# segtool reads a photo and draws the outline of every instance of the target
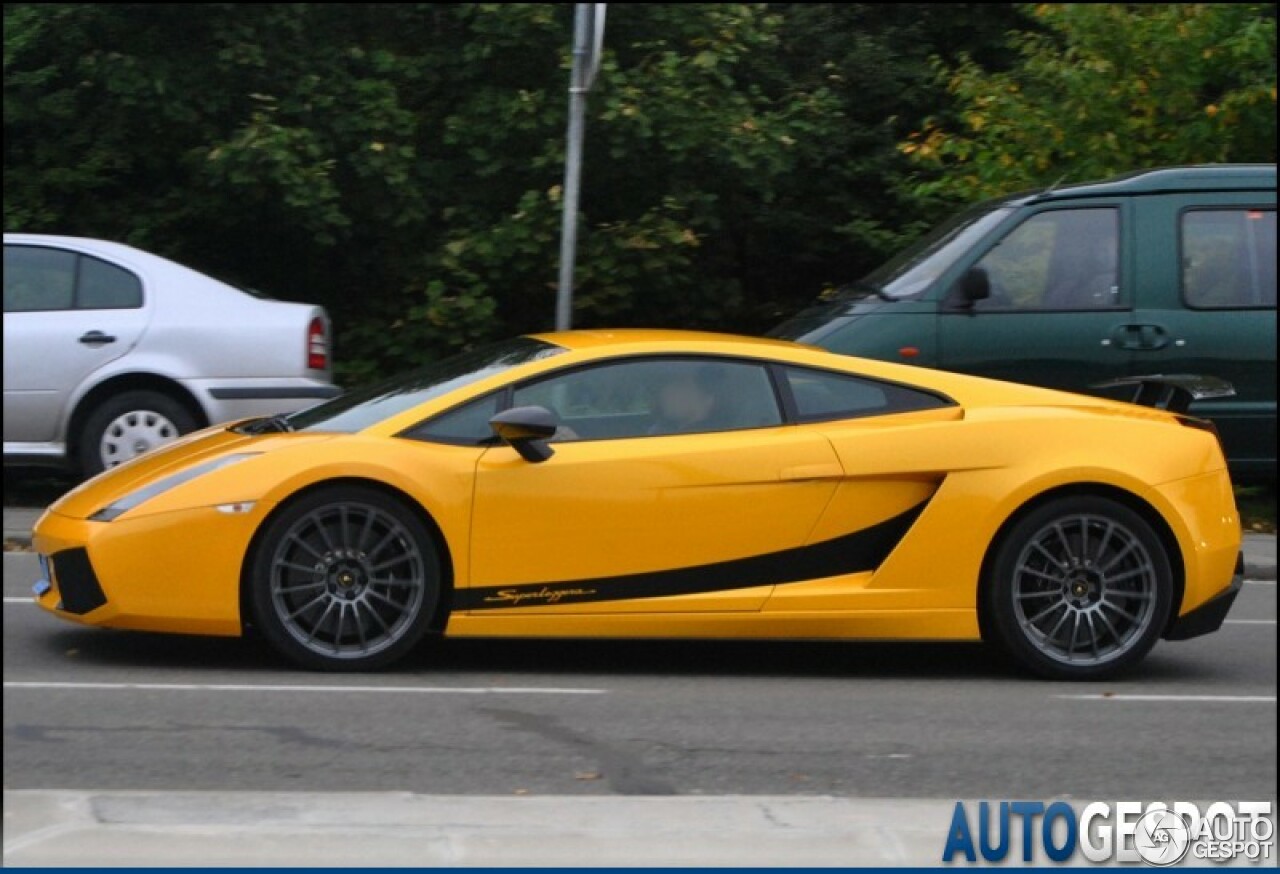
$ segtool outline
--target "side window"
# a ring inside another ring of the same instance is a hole
[[[1188,306],[1196,308],[1255,308],[1276,306],[1276,210],[1237,208],[1233,209],[1194,210],[1183,213],[1180,230],[1183,299]]]
[[[92,257],[81,256],[80,273],[76,308],[81,309],[118,309],[137,308],[142,306],[142,290],[140,281],[133,273]]]
[[[1047,211],[1033,215],[1013,230],[979,261],[977,266],[985,268],[991,282],[991,297],[979,303],[978,308],[988,310],[1094,310],[1115,308],[1121,305],[1119,282],[1119,217],[1116,208],[1082,208]]]
[[[853,376],[806,368],[786,367],[784,372],[801,421],[817,421],[906,412],[950,406],[951,402],[941,397],[901,386]]]
[[[763,365],[715,359],[672,359],[630,360],[579,369],[516,389],[512,406],[539,405],[557,414],[566,430],[557,439],[611,439],[756,428],[782,424],[781,414],[766,369]]]
[[[488,421],[498,412],[499,401],[503,392],[497,391],[473,400],[438,415],[407,432],[402,436],[425,441],[467,445],[477,445],[484,442],[494,435]]]
[[[4,312],[26,312],[67,310],[73,308],[76,273],[76,254],[61,250],[35,246],[6,245],[4,261]]]

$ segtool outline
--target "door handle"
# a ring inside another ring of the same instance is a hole
[[[843,467],[837,463],[818,464],[802,465],[783,468],[779,474],[779,479],[785,481],[809,481],[825,479],[836,479],[844,477]]]
[[[1168,345],[1170,341],[1167,333],[1162,326],[1153,324],[1126,324],[1118,327],[1113,333],[1119,348],[1132,351],[1137,350],[1152,351],[1162,349]],[[1110,345],[1110,340],[1104,340],[1102,345]]]
[[[116,342],[117,337],[109,335],[97,330],[93,330],[86,333],[78,338],[78,342],[92,346],[97,346]]]
[[[1150,324],[1145,324],[1141,326],[1141,349],[1148,350],[1158,350],[1167,346],[1170,341],[1167,333],[1162,326]]]

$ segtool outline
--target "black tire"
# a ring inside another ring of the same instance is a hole
[[[134,390],[107,398],[89,414],[80,433],[78,457],[80,469],[84,476],[89,477],[129,460],[137,455],[196,430],[199,425],[196,419],[184,405],[167,395],[151,390]]]
[[[365,671],[386,667],[406,655],[426,635],[441,599],[442,565],[435,541],[419,517],[399,500],[372,487],[340,484],[315,491],[290,504],[268,522],[258,541],[250,568],[251,612],[257,628],[275,649],[304,668],[327,671]]]
[[[984,586],[981,606],[984,635],[1023,667],[1040,676],[1057,680],[1098,680],[1133,667],[1148,653],[1165,628],[1173,604],[1173,572],[1164,544],[1140,514],[1115,501],[1099,496],[1077,496],[1053,500],[1020,517],[1000,540]]]

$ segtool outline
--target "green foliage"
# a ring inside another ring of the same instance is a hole
[[[348,383],[434,358],[480,341],[551,327],[558,263],[572,4],[27,4],[5,5],[5,228],[103,237],[128,242],[282,298],[323,303],[333,316],[340,376]],[[642,325],[760,331],[809,302],[822,289],[858,277],[939,219],[939,206],[986,187],[1016,187],[1031,173],[1062,173],[1066,146],[1049,148],[1058,124],[1078,163],[1064,169],[1099,175],[1083,156],[1126,169],[1158,158],[1238,160],[1274,151],[1274,127],[1254,111],[1274,106],[1274,20],[1264,7],[1130,7],[1017,9],[1004,4],[691,4],[612,4],[602,71],[588,104],[574,315],[575,326]],[[982,124],[1002,135],[989,142],[949,131],[993,93]],[[1190,152],[1181,95],[1195,83],[1195,119],[1207,126],[1193,138],[1216,155]],[[963,184],[917,188],[912,173],[959,166]],[[937,87],[937,63],[957,69],[951,89]],[[1060,101],[1053,75],[1084,83]],[[910,156],[898,146],[913,131],[924,131]],[[1125,28],[1153,45],[1115,43]],[[1026,96],[987,88],[991,81],[1020,87]],[[1122,111],[1099,106],[1112,86]],[[1139,73],[1151,98],[1134,104]],[[933,164],[916,163],[927,144]],[[1135,142],[1164,150],[1139,154]]]
[[[920,192],[970,200],[1059,181],[1084,181],[1151,166],[1217,162],[1275,162],[1276,150],[1276,45],[1274,4],[1043,4],[1024,8],[1040,30],[1013,34],[1018,63],[1011,71],[992,74],[967,57],[939,69],[956,104],[949,116],[932,118],[901,147],[931,173]]]

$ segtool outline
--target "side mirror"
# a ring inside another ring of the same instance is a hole
[[[991,294],[991,287],[989,277],[985,268],[975,266],[970,268],[961,276],[956,285],[956,293],[952,295],[954,302],[961,306],[970,307],[978,301],[989,298]]]
[[[556,434],[558,420],[555,414],[542,406],[526,406],[509,409],[492,417],[489,422],[494,433],[518,452],[522,458],[532,463],[542,462],[550,458],[554,452],[545,442]]]

